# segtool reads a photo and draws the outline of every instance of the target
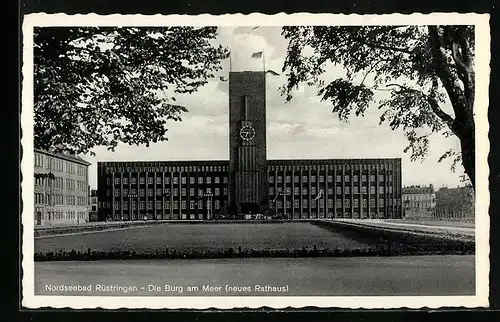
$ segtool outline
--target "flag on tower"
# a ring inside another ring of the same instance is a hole
[[[259,52],[253,53],[251,57],[254,58],[262,58],[263,54],[263,51],[261,51]]]

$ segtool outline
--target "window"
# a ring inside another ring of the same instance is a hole
[[[148,189],[148,196],[151,197],[153,196],[153,189]]]
[[[328,199],[328,208],[333,208],[334,204],[333,206],[333,199]]]
[[[162,189],[161,188],[157,188],[156,190],[156,194],[157,196],[161,196],[162,194]]]
[[[285,192],[288,196],[289,195],[291,194],[291,187],[286,187],[285,190],[286,188]]]
[[[300,207],[300,203],[298,199],[295,199],[294,202],[294,208],[299,208]]]
[[[181,191],[181,196],[186,196],[187,194],[187,189],[186,188],[182,188]]]
[[[201,202],[198,202],[198,208],[199,210],[203,209],[203,202],[199,201]]]
[[[115,208],[116,210],[120,210],[120,202],[119,201],[115,201]]]
[[[136,177],[132,177],[131,180],[131,184],[136,184],[137,182],[137,178]]]
[[[328,179],[327,177],[328,183],[332,183],[333,181],[333,176],[332,175],[328,175]]]
[[[300,194],[300,190],[299,187],[294,187],[294,195],[299,195]]]
[[[320,183],[324,183],[324,178],[325,180],[324,176],[319,176],[319,181]]]
[[[384,199],[379,199],[379,207],[384,207]]]
[[[139,179],[139,183],[141,184],[145,184],[145,178],[144,177],[140,177]]]
[[[123,210],[128,210],[129,207],[128,202],[129,201],[124,201],[123,204]]]
[[[123,184],[128,184],[128,179],[129,178],[125,177],[123,179]]]
[[[220,209],[220,200],[215,200],[215,201],[214,205],[215,209]]]
[[[120,190],[119,189],[115,189],[114,194],[116,196],[120,196]]]
[[[294,176],[294,181],[295,183],[299,183],[300,179],[299,176]]]
[[[356,182],[360,181],[359,180],[359,176],[358,175],[354,175],[353,177],[353,181]]]
[[[311,183],[316,183],[316,176],[311,176]]]
[[[186,184],[187,180],[187,178],[185,177],[181,177],[181,184]]]
[[[376,199],[372,198],[370,200],[370,207],[375,207],[375,200]]]
[[[278,183],[282,183],[282,176],[277,176],[276,179],[277,184]]]
[[[359,200],[358,198],[354,198],[353,201],[353,206],[356,208],[360,207],[359,206]]]
[[[344,177],[344,181],[347,182],[351,181],[350,180],[350,176],[349,175],[345,175]]]
[[[190,184],[194,184],[195,182],[195,177],[190,177]]]
[[[308,189],[306,188],[302,188],[302,195],[307,195],[308,193]]]
[[[373,174],[371,175],[370,176],[370,180],[371,182],[375,182],[375,175]]]
[[[165,202],[165,209],[170,209],[170,202],[171,201],[167,200]]]
[[[343,188],[345,189],[344,192],[346,194],[350,194],[350,187],[347,186]]]
[[[330,186],[327,190],[327,194],[329,195],[333,195],[333,188],[331,187]]]
[[[363,174],[361,178],[362,178],[362,182],[366,182],[367,180],[367,175]]]
[[[204,177],[198,177],[198,184],[203,184],[203,180],[204,182],[203,178]]]
[[[367,199],[362,199],[362,207],[366,208],[367,206]]]
[[[142,197],[146,196],[145,195],[145,189],[140,189],[139,191],[139,195]]]
[[[291,177],[290,176],[286,176],[286,180],[285,178],[286,182],[286,183],[290,183],[291,181]]]
[[[165,177],[165,184],[170,184],[170,176],[166,176],[168,177]]]
[[[336,182],[341,182],[341,176],[340,175],[336,175]]]
[[[212,194],[212,192],[211,188],[206,188],[206,193],[208,194]]]
[[[384,176],[385,175],[379,175],[379,182],[384,182],[384,178],[385,180]]]
[[[215,196],[219,196],[220,194],[220,188],[215,188]]]
[[[204,189],[200,188],[198,190],[198,196],[202,196],[203,194],[203,190]]]
[[[362,194],[366,194],[367,192],[367,187],[365,186],[361,186],[360,189]]]
[[[131,203],[132,209],[132,210],[136,210],[137,208],[137,201],[136,200],[132,200],[132,205]]]
[[[220,177],[216,176],[215,178],[214,176],[214,180],[215,184],[219,184],[220,182]]]
[[[301,204],[303,204],[303,208],[308,208],[308,200],[307,199],[303,199],[303,203]]]
[[[152,210],[153,208],[153,202],[154,201],[150,200],[148,202],[148,210]]]
[[[307,178],[308,180],[307,176],[303,175],[305,176],[302,176],[302,182],[308,183],[306,182],[308,182]]]
[[[274,177],[273,176],[269,176],[269,181],[268,179],[269,183],[274,183]]]
[[[354,186],[353,189],[353,194],[358,194],[359,192],[359,190],[358,186]]]
[[[190,196],[195,196],[195,188],[190,188]]]
[[[274,188],[273,187],[269,187],[269,195],[274,195]]]
[[[174,178],[173,176],[173,184],[178,184],[179,182],[178,178],[179,179],[176,175]]]
[[[129,190],[127,189],[123,189],[123,196],[129,197],[128,196],[129,194]]]
[[[162,178],[160,177],[156,177],[156,184],[161,184],[162,182]]]
[[[350,199],[345,199],[345,203],[344,207],[346,208],[350,208]]]
[[[372,195],[376,193],[376,187],[374,186],[370,186],[370,194],[372,194]]]
[[[277,187],[277,194],[281,193],[283,190],[283,188],[281,187]]]
[[[173,196],[178,196],[179,190],[178,192],[178,188],[174,188],[173,191]]]
[[[207,177],[206,180],[206,184],[211,184],[212,183],[211,178],[212,177]]]
[[[228,194],[228,188],[223,188],[223,194],[226,195]]]
[[[228,183],[228,177],[224,177],[223,179],[223,183],[226,184]]]
[[[311,201],[311,207],[313,208],[317,207],[317,200],[313,199]]]
[[[336,188],[336,194],[342,194],[342,187],[338,186]]]
[[[384,186],[379,186],[379,194],[384,194]]]
[[[317,190],[316,187],[311,187],[311,194],[315,196],[317,194]]]

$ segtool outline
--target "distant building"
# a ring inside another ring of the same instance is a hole
[[[406,218],[417,217],[433,217],[436,204],[436,197],[433,185],[425,186],[413,185],[411,186],[403,187],[402,191],[403,197],[403,204],[404,214]]]
[[[94,222],[94,221],[98,221],[98,197],[97,190],[93,189],[91,191],[90,189],[89,200],[89,221]]]
[[[436,209],[435,213],[436,217],[441,219],[464,220],[474,220],[475,216],[475,204],[474,191],[471,186],[462,186],[464,187],[450,188],[444,187],[439,189],[436,193]]]
[[[90,163],[75,155],[63,154],[54,154],[39,150],[34,150],[34,172],[35,180],[34,191],[35,211],[34,215],[35,219],[35,226],[47,226],[54,225],[75,224],[89,221],[88,204],[88,168]]]

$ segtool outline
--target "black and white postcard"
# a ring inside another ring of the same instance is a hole
[[[286,307],[393,308],[488,307],[489,277],[488,104],[490,48],[489,16],[484,14],[336,15],[332,14],[222,15],[75,15],[39,13],[23,17],[22,94],[22,305],[31,308],[166,308],[177,309]]]

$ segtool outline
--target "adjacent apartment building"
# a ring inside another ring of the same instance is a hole
[[[404,214],[406,218],[417,217],[433,217],[434,215],[436,204],[436,195],[432,184],[428,186],[415,185],[403,187],[402,191],[403,197],[403,204]]]
[[[54,154],[39,150],[34,150],[34,195],[35,209],[34,218],[35,226],[41,226],[62,225],[83,223],[89,221],[88,200],[88,168],[90,163],[77,156],[68,154]]]

